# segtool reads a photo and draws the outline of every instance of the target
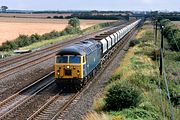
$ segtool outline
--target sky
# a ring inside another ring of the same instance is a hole
[[[9,9],[18,10],[114,10],[112,11],[121,10],[126,10],[145,11],[160,10],[167,11],[165,10],[172,11],[180,11],[180,0],[0,0],[0,6],[5,5],[6,7],[7,5]]]

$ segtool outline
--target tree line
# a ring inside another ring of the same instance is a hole
[[[93,15],[93,13],[89,12],[81,12],[83,13],[79,12],[81,13],[73,13],[72,15],[64,17],[62,16],[57,16],[57,15],[52,17],[50,16],[46,17],[48,18],[59,19],[68,19],[76,17],[77,18],[81,19],[85,19],[100,20],[115,20],[122,19],[129,20],[129,15],[128,14],[126,15],[120,15],[122,14],[114,15],[116,14],[108,15],[99,14],[97,15]]]

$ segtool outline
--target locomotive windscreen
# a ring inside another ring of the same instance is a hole
[[[79,56],[69,56],[69,63],[81,63],[81,57]]]
[[[56,63],[68,63],[68,56],[57,56],[56,59]]]
[[[57,56],[56,59],[56,63],[81,63],[81,57],[79,56]]]

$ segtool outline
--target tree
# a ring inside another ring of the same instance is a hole
[[[79,33],[80,31],[80,22],[78,18],[71,18],[68,23],[68,25],[65,29],[64,31],[69,34]]]
[[[1,6],[2,13],[3,12],[7,12],[5,11],[9,8],[6,6]]]
[[[75,28],[80,28],[80,22],[78,18],[71,18],[68,23],[69,25]]]

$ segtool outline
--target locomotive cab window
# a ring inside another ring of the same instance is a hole
[[[68,63],[68,56],[57,56],[56,59],[56,63]]]
[[[79,56],[69,56],[69,63],[81,63],[81,57]]]

